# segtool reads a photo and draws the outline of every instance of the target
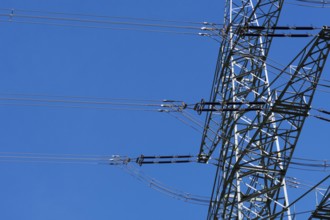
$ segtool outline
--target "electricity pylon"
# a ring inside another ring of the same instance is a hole
[[[199,162],[207,162],[211,157],[219,159],[208,214],[208,219],[270,219],[277,217],[284,219],[292,219],[289,207],[289,200],[286,187],[285,176],[298,139],[305,120],[308,114],[317,84],[329,52],[330,31],[326,26],[297,56],[288,66],[281,70],[275,69],[277,76],[270,79],[266,62],[283,4],[284,0],[226,0],[224,29],[222,33],[223,39],[220,49],[210,98],[208,102],[202,102],[197,107],[199,111],[207,113],[199,156]],[[290,79],[286,82],[281,81],[283,77]],[[221,154],[214,156],[216,149]]]

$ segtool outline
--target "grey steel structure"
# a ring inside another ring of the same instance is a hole
[[[289,207],[289,202],[285,180],[285,176],[298,139],[305,120],[308,115],[315,90],[329,52],[330,30],[326,27],[305,47],[289,65],[280,69],[266,64],[269,51],[273,39],[284,1],[280,0],[226,0],[225,19],[223,30],[220,34],[223,39],[220,49],[210,98],[208,102],[202,102],[197,106],[198,110],[207,112],[206,120],[199,155],[199,162],[205,163],[212,157],[218,159],[218,164],[207,219],[292,219]],[[271,79],[269,71],[276,74]]]

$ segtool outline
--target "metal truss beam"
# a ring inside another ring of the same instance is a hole
[[[274,33],[275,29],[249,29],[250,26],[275,27],[277,24],[283,2],[283,0],[268,0],[264,1],[250,0],[226,0],[226,6],[224,32],[222,34],[224,37],[220,49],[210,97],[211,102],[218,102],[231,100],[238,101],[233,97],[240,95],[233,93],[237,90],[242,90],[241,97],[247,97],[250,91],[237,88],[242,86],[244,82],[244,87],[248,87],[257,91],[267,86],[268,78],[263,74],[265,67],[264,62],[266,59],[273,37],[267,36]],[[227,124],[232,124],[232,114],[223,116],[209,112],[206,118],[205,127],[200,148],[201,162],[212,155],[214,151],[222,141],[222,133],[223,128],[218,126],[222,118],[227,118]],[[244,36],[244,33],[252,33],[257,36]],[[255,61],[251,62],[251,57],[255,58]],[[208,128],[216,128],[212,130]]]
[[[279,72],[271,82],[261,86],[260,78],[252,85],[242,81],[248,77],[249,83],[255,76],[247,76],[238,83],[242,86],[231,87],[228,93],[232,94],[229,98],[223,97],[225,101],[235,101],[246,102],[245,106],[238,104],[237,108],[250,108],[250,103],[263,102],[267,103],[261,111],[251,111],[217,112],[222,117],[219,124],[221,129],[220,153],[219,164],[213,189],[213,193],[209,210],[208,219],[267,219],[267,217],[275,215],[282,219],[286,216],[290,219],[290,213],[285,214],[282,210],[287,210],[289,206],[287,198],[284,178],[306,117],[309,111],[317,84],[329,53],[330,45],[330,29],[325,27],[316,38],[311,41],[286,68]],[[253,56],[250,60],[251,64],[266,60]],[[290,81],[282,83],[281,79],[289,74]],[[234,81],[235,75],[230,78]],[[294,62],[299,64],[293,66]]]
[[[283,4],[283,0],[267,0],[263,1],[255,0],[226,0],[226,6],[224,28],[224,32],[222,33],[223,39],[220,49],[209,102],[244,102],[250,99],[255,101],[255,94],[258,94],[268,88],[268,77],[266,73],[265,61],[267,57],[275,29],[269,28],[248,28],[251,27],[276,27]],[[237,131],[240,122],[235,122],[239,118],[243,119],[243,124],[251,121],[248,117],[238,115],[236,111],[219,113],[210,111],[207,114],[199,155],[199,162],[207,162],[211,156],[218,147],[223,151],[227,151],[230,147],[235,156],[227,158],[220,156],[219,161],[228,161],[231,165],[238,159],[239,153],[236,147],[239,143],[240,135]],[[214,183],[211,201],[209,208],[208,219],[215,219],[219,216],[220,202],[220,180],[219,175],[221,172],[224,177],[230,170],[227,164],[219,164]],[[243,209],[250,209],[240,204],[235,210],[231,210],[232,218],[241,219],[245,216]],[[249,199],[241,197],[240,188],[241,181],[237,178],[236,184],[238,191],[234,194],[228,194],[226,198],[237,198],[239,201]],[[249,136],[241,138],[248,140]],[[257,166],[252,169],[259,169]],[[233,104],[233,108],[238,107]]]

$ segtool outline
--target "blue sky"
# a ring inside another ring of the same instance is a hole
[[[144,99],[152,100],[173,99],[193,103],[209,96],[219,45],[216,41],[205,37],[159,33],[64,27],[0,22],[1,39],[0,48],[0,93],[44,94],[49,95]],[[100,219],[205,219],[207,207],[183,202],[158,193],[118,168],[104,165],[37,163],[1,163],[0,169],[1,179],[0,219],[50,219],[79,219],[83,220]],[[0,105],[1,152],[23,152],[59,154],[106,155],[118,154],[135,157],[141,154],[154,155],[197,154],[202,135],[165,113],[133,111],[118,111],[53,107],[20,106]],[[2,0],[0,7],[34,10],[175,20],[223,22],[223,1],[213,0],[152,1],[148,0],[94,1]],[[215,169],[211,165],[193,164],[141,166],[142,171],[172,187],[197,195],[210,196]],[[330,152],[328,144],[329,123],[310,118],[307,122],[296,150],[296,156],[318,159],[329,159]],[[281,25],[310,25],[321,26],[330,21],[329,9],[315,9],[286,5],[280,20]],[[306,43],[308,39],[276,39],[270,56],[285,65]],[[291,170],[290,175],[312,182],[319,180],[327,174]],[[315,107],[330,109],[329,93],[316,92]],[[297,210],[304,210],[308,207],[313,207],[313,202],[304,200]],[[322,77],[329,79],[329,64]],[[293,197],[304,192],[292,189]]]

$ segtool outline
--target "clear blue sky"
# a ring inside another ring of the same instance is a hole
[[[219,45],[216,41],[205,37],[159,33],[64,27],[0,22],[0,93],[16,93],[160,100],[165,99],[184,100],[191,103],[209,96]],[[77,219],[81,220],[104,219],[192,219],[205,219],[208,207],[190,204],[167,197],[151,189],[118,168],[104,165],[13,163],[0,162],[1,182],[0,219],[13,220],[27,219],[40,220]],[[165,113],[150,112],[120,111],[0,105],[0,152],[25,152],[59,154],[108,155],[117,154],[135,157],[141,154],[154,155],[198,154],[201,135]],[[179,1],[123,0],[119,1],[107,0],[90,1],[76,0],[67,1],[61,0],[1,0],[0,7],[60,12],[193,21],[199,22],[206,21],[222,23],[224,2],[220,0],[185,0]],[[142,166],[141,170],[170,186],[195,194],[206,196],[211,194],[214,171],[211,165],[189,164]],[[330,151],[328,137],[330,124],[310,118],[307,122],[296,150],[296,156],[318,159],[330,159]],[[310,25],[321,26],[329,23],[330,9],[312,9],[286,5],[280,25]],[[271,57],[285,65],[308,40],[304,39],[281,39],[275,41],[275,46],[271,53]],[[319,180],[327,174],[291,170],[290,175],[312,182]],[[317,92],[314,106],[330,109],[329,93]],[[313,206],[313,202],[305,201],[296,209],[301,211]],[[328,80],[330,67],[328,64],[322,76]],[[291,189],[293,197],[304,191]]]

